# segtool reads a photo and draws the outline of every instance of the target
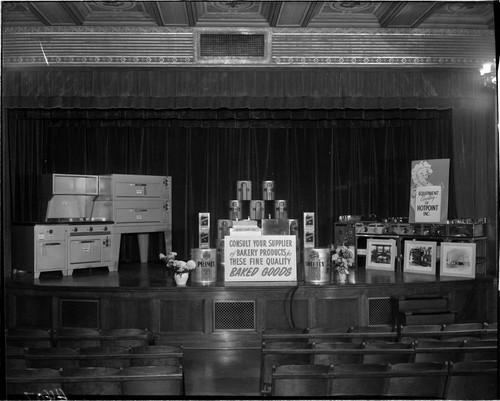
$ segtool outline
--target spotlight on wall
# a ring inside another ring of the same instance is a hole
[[[480,70],[481,77],[485,86],[492,88],[496,88],[497,81],[496,70],[496,66],[495,62],[488,62],[483,64],[482,68]]]

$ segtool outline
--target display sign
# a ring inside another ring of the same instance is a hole
[[[415,212],[415,222],[440,222],[441,212],[442,188],[439,186],[428,186],[424,187],[416,187]]]
[[[296,237],[291,235],[271,235],[258,237],[252,236],[225,237],[225,244],[224,256],[225,264],[225,282],[270,282],[297,281],[296,250]]]
[[[410,196],[409,223],[443,223],[447,221],[448,207],[449,167],[450,159],[434,159],[432,160],[422,160],[412,161],[411,168],[411,185]]]

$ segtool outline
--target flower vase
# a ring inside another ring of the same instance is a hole
[[[175,273],[174,275],[174,279],[176,283],[177,286],[182,287],[186,286],[187,281],[189,277],[189,273],[185,272],[186,273],[181,273],[179,274]]]
[[[341,272],[337,273],[337,277],[339,285],[340,284],[345,284],[347,279],[347,274],[345,273],[339,273]]]
[[[353,270],[351,270],[348,275],[347,277],[349,285],[350,284],[356,284],[356,280],[355,271]]]

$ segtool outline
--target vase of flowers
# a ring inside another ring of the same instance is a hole
[[[173,252],[170,252],[166,255],[160,252],[160,258],[165,264],[169,272],[173,273],[174,279],[177,286],[186,286],[187,281],[189,277],[189,273],[196,268],[196,263],[192,260],[184,261],[176,260],[177,253]]]
[[[354,254],[353,250],[349,248],[344,245],[336,247],[332,246],[331,249],[331,256],[332,266],[335,270],[337,274],[337,279],[340,284],[345,284],[348,276],[352,274],[354,277]]]

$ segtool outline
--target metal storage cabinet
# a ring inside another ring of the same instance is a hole
[[[113,242],[113,271],[117,270],[119,262],[120,243],[122,234],[137,233],[138,237],[141,263],[146,263],[149,244],[149,232],[164,232],[165,247],[167,252],[171,250],[172,215],[171,210],[171,176],[133,175],[113,174],[99,177],[99,194],[98,203],[102,206],[100,212],[103,218],[109,217],[114,223],[112,230]]]

